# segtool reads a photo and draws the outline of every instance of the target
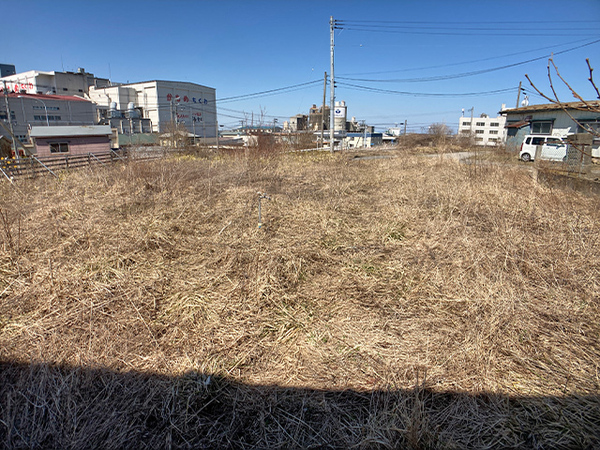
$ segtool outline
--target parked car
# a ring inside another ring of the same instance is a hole
[[[519,157],[521,160],[526,162],[534,160],[537,146],[541,145],[540,159],[555,161],[564,161],[566,157],[567,146],[566,139],[558,136],[536,135],[526,135],[520,149]]]

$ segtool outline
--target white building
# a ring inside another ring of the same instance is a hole
[[[375,146],[382,145],[383,141],[383,133],[368,132],[365,128],[365,132],[350,132],[346,133],[342,140],[342,147],[347,149],[358,148],[369,148]]]
[[[490,117],[485,114],[481,114],[480,117],[460,117],[459,122],[458,131],[459,135],[472,135],[477,145],[492,146],[503,144],[506,140],[506,132],[505,127],[506,117],[500,116],[494,118]]]
[[[24,94],[9,93],[4,100],[0,94],[0,120],[4,128],[9,129],[11,125],[16,138],[25,144],[28,140],[28,133],[32,126],[41,126],[50,127],[54,126],[91,125],[95,124],[95,107],[92,102],[81,97],[75,96]],[[10,109],[10,125],[6,107],[7,102]]]
[[[0,80],[0,88],[6,87],[7,91],[19,94],[48,94],[74,96],[73,95],[83,96],[87,94],[91,86],[102,86],[111,84],[108,79],[96,78],[92,73],[86,73],[83,68],[79,68],[77,72],[58,72],[52,71],[48,72],[33,70],[3,77]]]
[[[216,89],[188,82],[154,80],[145,82],[124,84],[100,87],[90,87],[89,92],[90,99],[97,104],[100,111],[100,116],[106,119],[123,116],[132,109],[138,110],[142,119],[150,119],[152,131],[160,133],[168,130],[169,124],[176,123],[184,125],[190,133],[196,136],[214,138],[216,134],[217,123],[216,98]]]

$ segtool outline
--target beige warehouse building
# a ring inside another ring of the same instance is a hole
[[[160,133],[166,131],[170,123],[176,123],[184,125],[190,133],[200,137],[214,138],[216,134],[217,121],[216,100],[216,89],[188,82],[183,82],[154,80],[150,81],[101,87],[90,87],[89,92],[90,99],[97,105],[100,117],[107,119],[118,117],[128,117],[133,114],[138,114],[141,119],[149,119],[153,132]]]

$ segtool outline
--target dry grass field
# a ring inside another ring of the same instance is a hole
[[[5,448],[595,448],[600,444],[600,198],[539,185],[523,167],[462,164],[447,158],[405,154],[389,159],[354,159],[347,154],[307,154],[183,157],[65,173],[58,180],[48,177],[0,184],[0,443]],[[262,201],[263,228],[258,228],[258,191],[272,197]]]

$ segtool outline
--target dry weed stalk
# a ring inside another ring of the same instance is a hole
[[[546,189],[515,168],[499,167],[474,170],[449,160],[406,156],[400,159],[351,161],[342,155],[292,155],[169,159],[73,173],[57,181],[44,179],[24,182],[21,196],[1,185],[0,208],[9,204],[22,214],[22,244],[16,256],[3,246],[0,255],[0,437],[10,446],[130,446],[143,441],[147,446],[312,447],[500,447],[587,446],[600,443],[597,425],[600,419],[598,364],[600,360],[599,327],[600,210],[597,198]],[[261,229],[256,228],[256,191],[268,192],[272,198]]]

